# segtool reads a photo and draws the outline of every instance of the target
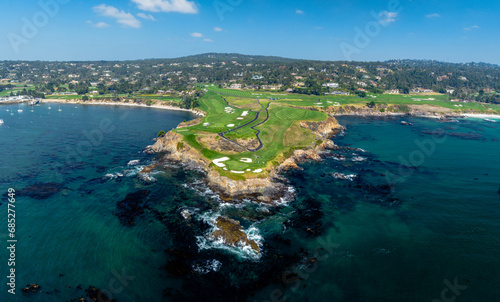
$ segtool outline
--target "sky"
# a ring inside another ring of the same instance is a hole
[[[179,57],[210,52],[268,55],[302,59],[371,61],[382,61],[394,59],[427,59],[451,62],[483,62],[500,64],[500,40],[497,35],[500,30],[500,1],[432,0],[364,0],[335,1],[315,0],[289,0],[285,1],[267,0],[89,0],[23,0],[19,1],[3,1],[0,13],[0,60],[56,60],[61,61],[78,60],[119,60]]]

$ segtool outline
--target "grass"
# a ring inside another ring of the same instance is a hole
[[[232,97],[227,98],[229,106],[218,93],[212,91],[207,93],[200,100],[200,108],[207,113],[199,125],[175,130],[179,134],[183,135],[184,141],[197,150],[207,159],[212,160],[227,156],[231,159],[224,163],[228,171],[213,165],[214,169],[218,170],[220,174],[235,179],[243,179],[251,177],[263,177],[267,173],[252,173],[256,169],[265,169],[270,167],[272,163],[283,157],[285,153],[289,153],[298,147],[302,147],[312,144],[316,137],[310,130],[300,127],[296,121],[320,121],[326,119],[327,115],[322,112],[298,108],[286,107],[267,100],[261,100],[262,105],[266,107],[270,102],[269,113],[269,118],[265,123],[257,125],[265,120],[267,116],[264,110],[259,119],[244,127],[225,136],[229,138],[255,138],[257,130],[261,130],[260,137],[265,147],[256,152],[247,151],[236,154],[227,154],[216,152],[205,147],[196,138],[229,130],[228,124],[242,124],[255,118],[256,112],[250,112],[244,121],[236,120],[243,112],[248,110],[241,109],[242,105],[248,106],[254,104],[258,104],[254,98]],[[252,163],[241,162],[242,158],[252,158]],[[245,174],[234,174],[229,171],[245,171]],[[226,112],[226,107],[232,107],[231,113]],[[255,125],[256,130],[250,128]],[[205,123],[210,124],[205,127]]]
[[[337,103],[340,107],[351,106],[363,106],[372,101],[376,104],[389,105],[428,105],[446,108],[458,113],[461,113],[473,111],[479,113],[500,114],[500,105],[471,102],[467,103],[459,103],[451,102],[446,94],[418,95],[398,95],[386,94],[378,95],[370,94],[365,98],[360,98],[356,96],[337,96],[333,95],[325,96],[301,95],[283,92],[271,92],[247,90],[238,90],[218,88],[217,86],[208,86],[207,89],[218,93],[227,98],[235,101],[235,106],[244,106],[250,97],[253,99],[257,97],[260,99],[280,98],[272,102],[287,106],[291,106],[322,109],[333,106]],[[461,107],[456,105],[462,105]]]
[[[500,106],[475,103],[461,103],[462,107],[456,107],[457,103],[449,102],[446,95],[370,95],[366,98],[360,98],[356,96],[311,96],[285,93],[281,92],[265,92],[246,90],[221,89],[214,85],[205,86],[209,91],[200,100],[200,109],[207,113],[200,124],[187,128],[175,130],[184,137],[184,142],[201,152],[208,160],[212,160],[227,156],[231,159],[224,162],[227,170],[211,165],[222,175],[235,179],[241,179],[265,176],[267,172],[260,174],[251,172],[256,169],[265,169],[277,164],[290,155],[297,149],[313,145],[317,141],[315,136],[310,130],[300,126],[298,121],[324,121],[328,116],[320,110],[332,106],[348,106],[363,107],[370,102],[394,106],[407,105],[430,105],[447,108],[457,111],[473,110],[491,113],[500,112]],[[247,151],[236,154],[226,154],[210,150],[198,141],[198,137],[217,134],[232,129],[228,124],[241,125],[254,119],[261,107],[258,103],[257,98],[263,106],[269,105],[269,118],[265,123],[258,125],[267,118],[264,111],[255,122],[225,135],[232,140],[255,138],[256,132],[260,129],[260,137],[263,143],[263,148],[256,152]],[[250,111],[244,120],[236,120],[245,111]],[[242,158],[252,158],[252,163],[241,162]],[[245,171],[245,174],[233,174],[230,170],[239,171]],[[228,113],[227,106],[231,109]],[[493,111],[487,109],[493,107]]]

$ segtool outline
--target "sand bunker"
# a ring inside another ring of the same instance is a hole
[[[213,163],[217,166],[223,168],[221,167],[225,167],[225,164],[223,162],[228,160],[231,158],[225,157],[219,159],[213,160]]]

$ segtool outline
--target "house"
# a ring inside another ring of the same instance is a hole
[[[264,90],[278,90],[284,85],[278,84],[280,85],[263,85],[262,88]]]
[[[383,93],[387,94],[400,94],[400,93],[399,89],[391,89],[393,90],[388,90]]]
[[[339,84],[337,83],[326,83],[322,85],[322,86],[330,88],[338,88],[339,86]]]
[[[337,91],[331,91],[333,92],[325,93],[325,95],[340,95],[349,96],[350,94],[349,92]]]
[[[233,89],[240,89],[242,88],[242,84],[240,84],[234,83],[236,84],[231,84],[230,88]]]

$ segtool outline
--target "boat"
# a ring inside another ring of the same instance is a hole
[[[0,119],[0,125],[3,124],[4,124],[4,123],[3,119]]]
[[[10,111],[10,115],[14,115],[13,111],[12,113],[12,108]]]
[[[58,111],[62,111],[62,109],[60,107],[60,105]]]
[[[49,103],[48,109],[51,109],[51,107]]]

